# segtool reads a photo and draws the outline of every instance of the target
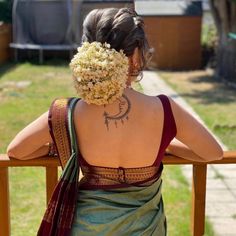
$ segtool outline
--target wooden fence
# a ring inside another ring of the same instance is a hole
[[[46,171],[46,198],[48,202],[58,179],[58,169],[59,163],[58,159],[46,157],[29,160],[23,160],[10,159],[5,155],[0,155],[0,223],[1,221],[0,234],[2,236],[10,236],[10,213],[9,194],[10,196],[9,188],[9,184],[8,167],[17,167],[36,166],[45,167]],[[208,163],[199,163],[186,160],[177,157],[171,156],[165,156],[163,163],[167,165],[184,165],[189,164],[193,166],[192,173],[192,189],[191,230],[193,236],[200,236],[204,235],[205,221],[205,206],[206,188],[207,166]],[[221,160],[212,162],[209,164],[236,164],[236,151],[228,151],[224,153],[224,158]]]

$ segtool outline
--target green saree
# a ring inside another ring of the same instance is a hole
[[[71,236],[114,236],[119,235],[126,236],[149,236],[153,235],[158,236],[166,236],[166,222],[163,203],[161,193],[162,180],[160,178],[150,186],[146,187],[137,187],[119,188],[107,190],[79,190],[77,205],[71,232]]]

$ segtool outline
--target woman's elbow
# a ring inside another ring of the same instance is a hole
[[[23,159],[23,157],[17,149],[18,148],[10,144],[7,148],[7,155],[10,157],[12,157],[16,159]]]
[[[219,147],[215,156],[216,160],[220,160],[223,159],[224,152],[222,148],[220,147]]]
[[[7,155],[10,157],[16,158],[16,156],[14,152],[14,149],[12,149],[8,147],[7,150]]]
[[[208,161],[214,161],[221,160],[223,157],[224,153],[222,148],[220,147],[222,146],[217,146],[219,147],[214,148],[214,150],[209,151],[207,155],[206,153],[206,157],[203,159],[206,159]]]

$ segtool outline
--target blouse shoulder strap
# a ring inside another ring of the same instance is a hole
[[[162,94],[157,96],[160,100],[162,104],[164,112],[164,119],[162,136],[160,145],[156,160],[155,161],[153,165],[156,166],[160,166],[160,165],[166,149],[171,141],[176,135],[177,132],[176,125],[172,111],[171,106],[169,99],[166,95],[165,95]]]
[[[175,121],[171,106],[168,96],[162,94],[157,96],[161,101],[163,106],[164,112],[164,123],[166,124],[166,128],[167,128],[171,135],[175,136],[177,132],[176,124]]]
[[[58,98],[60,99],[55,99],[51,105],[48,118],[49,130],[54,143],[56,147],[62,168],[64,168],[71,155],[71,148],[70,135],[68,125],[68,112],[70,101],[73,99],[69,98]]]

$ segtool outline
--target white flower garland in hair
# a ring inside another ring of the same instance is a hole
[[[119,52],[114,49],[111,49],[109,43],[91,42],[93,43],[84,42],[81,47],[78,48],[78,52],[73,58],[70,63],[70,67],[72,70],[73,75],[76,89],[81,98],[85,100],[89,104],[103,105],[112,103],[117,99],[122,96],[124,88],[126,87],[126,83],[128,76],[128,57],[124,54],[122,50]]]

